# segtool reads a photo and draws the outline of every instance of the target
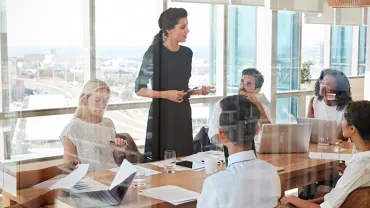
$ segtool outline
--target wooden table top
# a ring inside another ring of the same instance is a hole
[[[120,206],[121,207],[171,207],[173,206],[162,201],[140,195],[138,193],[141,189],[170,185],[176,185],[186,189],[201,193],[203,182],[207,176],[204,170],[200,171],[194,171],[190,170],[186,171],[180,171],[173,173],[164,173],[163,168],[149,164],[140,164],[143,166],[163,173],[147,177],[147,186],[143,188],[131,187],[125,196]],[[316,159],[311,159],[308,157],[308,153],[302,153],[300,154],[258,154],[258,158],[266,161],[272,164],[272,165],[284,168],[284,170],[279,173],[280,177],[284,177],[287,180],[292,177],[314,171],[322,170],[330,166],[337,166],[339,161]],[[47,192],[48,189],[27,188],[18,191],[18,197],[15,197],[5,192],[4,191],[4,196],[9,198],[14,201],[20,203],[40,195]],[[115,173],[108,171],[98,172],[88,173],[85,177],[93,178],[93,179],[109,186],[115,175]],[[310,144],[310,151],[317,152],[339,152],[340,147],[337,145],[331,145],[328,150],[322,150],[318,148],[317,144]],[[76,206],[70,197],[62,197],[61,199],[73,206]],[[351,153],[351,146],[345,146],[348,144],[340,145],[345,147],[342,152]],[[182,205],[181,207],[194,207],[195,202]]]

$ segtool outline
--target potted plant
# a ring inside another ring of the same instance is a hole
[[[302,61],[301,64],[300,79],[301,85],[301,89],[308,89],[309,85],[310,83],[311,85],[311,77],[310,70],[310,66],[306,61]]]

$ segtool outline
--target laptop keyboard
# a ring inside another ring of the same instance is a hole
[[[116,199],[109,194],[107,193],[109,192],[103,192],[99,191],[97,192],[92,192],[88,193],[88,196],[95,199],[96,200],[100,201],[107,204],[114,204],[116,201]]]

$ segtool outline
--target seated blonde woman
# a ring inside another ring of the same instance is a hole
[[[104,117],[104,114],[110,97],[111,91],[109,87],[105,82],[95,79],[94,79],[87,82],[83,89],[79,99],[79,103],[73,118],[70,122],[64,129],[60,136],[64,147],[64,160],[69,161],[76,158],[80,160],[83,164],[89,164],[89,171],[103,171],[121,164],[124,158],[135,163],[140,162],[141,157],[137,147],[129,134],[117,135],[112,120]]]

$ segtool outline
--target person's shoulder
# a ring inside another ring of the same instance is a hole
[[[213,189],[213,190],[217,191],[217,189],[226,189],[229,185],[233,183],[229,181],[233,179],[230,175],[229,175],[227,171],[221,171],[217,173],[210,176],[206,178],[204,182],[204,186],[209,189]]]
[[[256,165],[258,165],[258,167],[264,171],[273,173],[274,174],[276,173],[277,175],[277,172],[276,167],[269,163],[265,161],[260,159],[256,159]]]
[[[69,133],[77,130],[80,129],[79,124],[82,121],[78,118],[73,117],[70,121],[64,128],[62,132],[62,136],[67,135]]]
[[[105,117],[103,117],[102,125],[103,124],[106,126],[114,126],[114,122],[109,118]]]
[[[180,46],[181,50],[190,55],[193,55],[193,51],[188,47],[186,46]]]

